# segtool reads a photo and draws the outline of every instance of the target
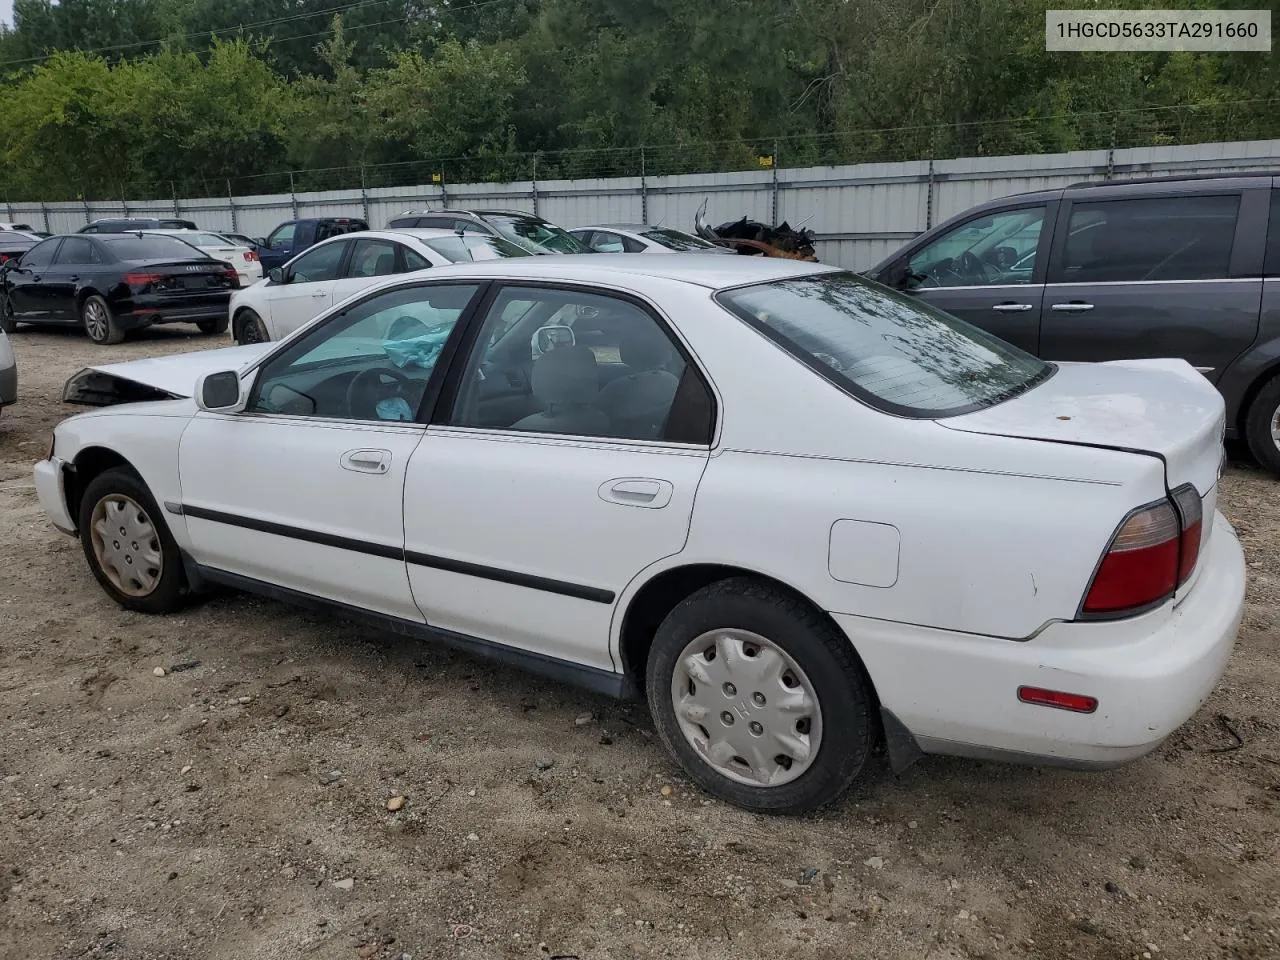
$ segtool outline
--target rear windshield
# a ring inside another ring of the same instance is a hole
[[[583,242],[562,228],[536,218],[494,214],[484,214],[484,219],[491,224],[506,238],[535,253],[556,253],[571,254],[592,252]]]
[[[910,297],[869,282],[850,273],[842,272],[772,282],[724,291],[715,299],[825,378],[857,398],[895,415],[923,418],[953,416],[992,406],[1023,392],[1050,377],[1056,368],[954,317]]]
[[[196,233],[185,234],[181,237],[177,238],[200,247],[225,247],[238,245],[225,237],[216,234],[200,232]]]
[[[102,243],[106,244],[112,255],[122,260],[190,259],[202,257],[202,253],[190,244],[175,237],[159,235],[139,236],[122,234],[105,236],[99,238]]]
[[[532,256],[531,252],[504,238],[490,235],[468,234],[461,236],[440,237],[422,241],[427,245],[452,262],[466,262],[491,260],[511,257]]]
[[[711,248],[712,244],[697,237],[676,230],[656,228],[641,233],[642,236],[672,250],[681,251],[697,250]]]

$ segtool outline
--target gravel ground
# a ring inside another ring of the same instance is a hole
[[[221,595],[170,619],[127,614],[110,603],[87,570],[78,544],[49,527],[36,501],[29,466],[46,451],[51,426],[75,410],[59,403],[62,382],[83,363],[203,349],[211,343],[178,327],[100,349],[76,333],[21,331],[14,337],[22,400],[0,417],[0,621],[0,958],[544,958],[970,958],[1270,958],[1280,956],[1278,633],[1280,504],[1274,483],[1242,460],[1224,477],[1221,507],[1242,532],[1251,574],[1246,620],[1225,680],[1201,711],[1156,754],[1116,772],[1088,774],[929,758],[896,779],[880,757],[840,807],[800,820],[753,816],[711,801],[680,778],[642,711],[440,650],[244,595]],[[158,678],[153,668],[193,660],[200,666]]]

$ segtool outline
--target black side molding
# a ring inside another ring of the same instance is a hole
[[[404,550],[401,546],[364,541],[194,506],[165,503],[170,513],[182,513],[191,518],[195,518],[383,558],[403,561],[416,565],[608,605],[614,602],[616,594],[610,590],[546,578],[535,575]]]
[[[636,686],[627,675],[584,665],[408,620],[367,610],[218,569],[197,564],[184,555],[184,565],[190,582],[202,588],[209,584],[218,584],[321,612],[336,614],[381,630],[416,639],[442,643],[450,647],[481,658],[506,664],[546,678],[576,686],[615,699],[631,699],[638,694]]]

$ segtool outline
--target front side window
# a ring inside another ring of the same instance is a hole
[[[591,236],[589,243],[592,250],[602,253],[618,253],[625,252],[625,246],[622,237],[615,233],[604,231],[595,231]]]
[[[501,291],[489,309],[462,375],[462,385],[450,421],[452,425],[600,438],[710,443],[711,404],[706,386],[657,319],[636,304],[607,294],[571,289],[510,286]]]
[[[477,285],[451,284],[393,290],[374,296],[306,334],[266,363],[260,372],[247,411],[324,418],[398,422],[413,421],[443,349],[465,308],[479,289]]]
[[[437,237],[422,241],[428,246],[452,262],[475,262],[531,255],[529,251],[501,237],[483,233],[468,233],[463,236]]]
[[[42,269],[47,267],[52,263],[55,251],[62,240],[56,237],[40,242],[24,253],[19,264],[25,269]]]
[[[296,235],[297,223],[288,223],[282,225],[272,232],[267,239],[267,246],[287,245],[292,243]]]
[[[303,254],[288,268],[288,283],[322,282],[337,279],[348,243],[344,241],[337,241],[317,246]]]
[[[71,237],[66,239],[58,253],[56,260],[58,264],[80,265],[101,263],[101,259],[92,241],[88,239],[76,237]]]
[[[397,267],[397,249],[399,245],[392,241],[379,239],[361,239],[355,241],[351,259],[347,272],[347,276],[368,278],[395,274]]]
[[[1085,283],[1220,279],[1228,276],[1240,199],[1237,195],[1193,196],[1115,200],[1072,204],[1064,251],[1052,281]]]
[[[958,415],[998,404],[1040,383],[1056,368],[954,317],[909,296],[884,291],[850,273],[840,272],[734,288],[717,294],[716,300],[820,375],[852,395],[886,412],[920,419]]]
[[[1037,251],[1044,224],[1046,207],[1037,206],[982,216],[964,223],[945,233],[912,255],[908,263],[908,284],[913,289],[968,286],[987,286],[1031,283]]]

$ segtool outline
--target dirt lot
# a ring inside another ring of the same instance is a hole
[[[87,571],[78,543],[53,531],[38,507],[29,471],[59,419],[75,411],[58,401],[65,377],[93,358],[122,359],[205,348],[210,342],[175,328],[112,348],[96,348],[79,334],[17,333],[22,402],[0,416],[0,686],[0,956],[7,958],[579,957],[824,958],[1240,958],[1280,957],[1280,665],[1280,502],[1275,484],[1242,462],[1225,477],[1222,507],[1242,532],[1252,578],[1245,625],[1225,682],[1197,716],[1158,753],[1116,773],[1086,774],[929,758],[896,779],[879,758],[844,805],[817,818],[784,821],[741,813],[691,790],[664,755],[642,708],[620,706],[512,671],[247,596],[222,595],[171,619],[129,615],[110,603]],[[194,659],[200,666],[159,678],[152,669]]]

